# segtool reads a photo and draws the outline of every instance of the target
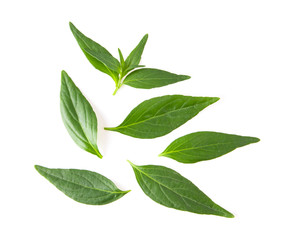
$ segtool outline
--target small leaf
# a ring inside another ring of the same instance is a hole
[[[133,109],[123,122],[119,126],[112,128],[104,128],[107,130],[115,131],[137,138],[146,138],[144,139],[160,137],[167,134],[185,123],[196,115],[205,108],[219,100],[219,98],[213,97],[196,97],[177,95],[165,95],[167,96],[158,97],[147,100],[143,102]]]
[[[128,75],[126,77],[123,82],[123,84],[128,85],[135,88],[139,88],[148,89],[160,87],[175,83],[181,81],[186,80],[190,78],[190,76],[174,74],[166,71],[155,69],[150,68],[146,68],[144,69],[139,69],[134,71]]]
[[[258,138],[241,136],[222,133],[214,132],[196,132],[181,137],[173,141],[159,156],[163,156],[168,157],[183,163],[195,163],[201,161],[213,159],[219,157],[232,151],[240,147],[253,143],[260,141]]]
[[[116,185],[112,181],[100,174],[93,172],[85,170],[71,169],[52,169],[36,165],[35,166],[36,170],[50,182],[66,195],[76,201],[81,203],[93,205],[102,205],[110,203],[120,198],[130,191],[122,191],[116,187]]]
[[[121,67],[124,68],[124,64],[125,64],[124,58],[120,49],[118,47],[118,52],[119,54]]]
[[[97,146],[97,119],[95,113],[87,100],[73,82],[66,72],[62,71],[61,85],[60,100],[60,105],[62,118],[65,126],[73,140],[75,141],[78,146],[87,151],[98,156],[100,158],[102,158]]]
[[[129,71],[133,69],[134,68],[130,68],[131,66],[135,66],[139,65],[144,48],[146,44],[148,38],[148,34],[146,34],[141,40],[139,43],[130,54],[125,61],[125,73],[124,75]]]
[[[197,187],[190,181],[172,169],[161,166],[152,165],[138,166],[130,162],[135,174],[138,183],[146,195],[156,202],[167,207],[200,214],[208,214],[221,216],[231,218],[235,217],[231,213],[216,204]]]
[[[81,49],[84,53],[87,58],[94,67],[99,70],[107,74],[112,77],[115,81],[118,79],[118,75],[117,71],[111,70],[108,66],[110,62],[110,59],[112,59],[112,62],[117,62],[117,66],[119,64],[118,60],[111,55],[106,49],[99,44],[87,37],[83,34],[70,22],[69,24],[71,30]],[[89,53],[91,52],[92,54]],[[93,56],[95,55],[96,57]]]

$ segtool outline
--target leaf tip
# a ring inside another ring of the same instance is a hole
[[[70,21],[69,22],[69,26],[72,32],[76,29],[75,25]]]
[[[211,103],[210,104],[216,103],[216,102],[220,100],[220,98],[218,97],[212,97],[210,101]]]
[[[62,70],[61,73],[61,81],[63,82],[67,81],[65,80],[69,78],[69,76],[65,70]]]
[[[235,217],[232,213],[228,212],[226,212],[228,213],[224,215],[224,217],[231,218],[235,218]]]
[[[261,141],[259,138],[255,137],[247,137],[249,144],[256,143]]]
[[[126,194],[130,192],[131,192],[131,190],[127,190],[122,192],[124,193],[122,194]]]
[[[39,165],[34,165],[35,170],[40,174],[42,175],[42,174],[41,171],[42,173],[42,168],[45,168]]]
[[[228,218],[234,218],[235,216],[230,212],[223,208],[219,206],[220,210],[219,209],[219,214],[214,214],[217,215]]]

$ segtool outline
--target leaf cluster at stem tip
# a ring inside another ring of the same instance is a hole
[[[115,81],[115,89],[112,95],[115,95],[122,85],[127,85],[136,88],[148,89],[165,86],[171,84],[191,78],[186,75],[180,75],[157,69],[149,68],[145,68],[145,66],[140,64],[141,59],[144,48],[148,39],[148,34],[145,34],[136,47],[131,52],[125,60],[120,49],[118,47],[119,59],[118,61],[111,53],[98,43],[87,37],[81,32],[70,22],[70,28],[76,40],[82,51],[91,64],[98,70],[110,76]]]

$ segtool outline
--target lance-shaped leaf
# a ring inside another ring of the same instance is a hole
[[[148,34],[146,34],[141,40],[139,43],[130,54],[125,61],[124,71],[124,75],[128,72],[135,68],[139,65],[144,48],[146,44],[148,38]]]
[[[159,156],[163,156],[168,157],[183,163],[195,163],[201,161],[213,159],[219,157],[232,151],[240,147],[253,143],[260,141],[258,138],[252,137],[241,136],[228,134],[215,132],[196,132],[181,137],[173,141]]]
[[[120,64],[119,64],[118,60],[111,55],[105,48],[91,39],[87,37],[82,33],[70,22],[69,24],[71,30],[81,49],[91,64],[97,69],[107,74],[112,77],[116,82],[118,78],[118,72]],[[117,67],[113,66],[116,65]]]
[[[93,205],[102,205],[110,203],[120,198],[130,191],[123,191],[117,188],[115,184],[110,180],[102,175],[97,173],[85,170],[71,169],[52,169],[36,165],[35,166],[36,170],[50,182],[66,195],[76,201],[81,203]]]
[[[191,76],[173,74],[169,72],[157,69],[147,68],[143,68],[145,69],[139,69],[132,72],[128,75],[126,77],[123,82],[123,84],[136,88],[148,89],[160,87],[164,86],[178,82],[189,79],[190,77]]]
[[[118,47],[118,51],[120,59],[120,64],[123,69],[125,64],[125,63],[123,55],[120,49]]]
[[[230,218],[234,217],[231,213],[216,204],[196,186],[190,181],[172,169],[161,166],[150,165],[142,166],[137,166],[130,162],[135,174],[138,183],[146,195],[156,202],[167,207],[200,214],[208,214],[221,216]]]
[[[143,102],[133,109],[123,122],[119,126],[111,128],[104,128],[107,130],[116,131],[126,135],[138,138],[156,138],[167,134],[180,126],[192,118],[205,108],[219,100],[217,97],[195,97],[179,95],[168,95],[150,99]]]
[[[69,133],[72,138],[78,146],[87,151],[98,156],[100,158],[102,158],[97,146],[97,120],[96,115],[92,108],[90,104],[73,82],[66,72],[62,71],[61,83],[60,102],[61,115],[65,126]]]

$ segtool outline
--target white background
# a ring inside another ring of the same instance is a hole
[[[260,0],[238,1],[127,1],[20,1],[1,1],[0,6],[0,78],[1,82],[0,95],[1,117],[0,133],[1,149],[0,153],[1,167],[0,182],[1,186],[0,211],[1,226],[0,239],[145,239],[225,239],[229,240],[260,239],[295,239],[295,184],[296,180],[295,171],[295,100],[296,26],[295,1],[264,1]],[[118,46],[126,57],[145,33],[150,35],[141,62],[147,66],[192,76],[190,80],[157,89],[143,90],[124,86],[113,97],[114,84],[111,78],[93,68],[83,55],[69,29],[68,21],[73,22],[82,32],[104,46],[116,57]],[[181,127],[166,136],[150,140],[135,139],[121,134],[102,130],[104,126],[117,126],[134,107],[145,99],[167,94],[221,97],[220,101],[212,105]],[[234,213],[234,219],[196,214],[169,209],[154,202],[145,195],[137,184],[127,159],[139,165],[153,164],[166,166],[178,171],[193,182],[219,205]],[[112,180],[123,190],[133,190],[120,200],[104,206],[90,206],[78,203],[67,197],[36,172],[34,164],[55,168],[77,168],[99,172]],[[59,107],[60,73],[64,68],[92,104],[99,120],[99,148],[104,157],[100,159],[76,146],[68,134],[61,120]],[[217,159],[190,165],[185,165],[167,158],[156,156],[173,140],[191,132],[207,130],[258,137],[262,140]]]

